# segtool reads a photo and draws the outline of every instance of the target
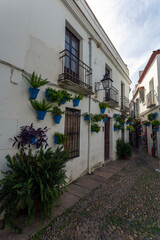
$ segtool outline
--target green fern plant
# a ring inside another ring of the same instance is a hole
[[[34,71],[30,77],[29,77],[23,74],[22,76],[26,79],[33,88],[38,88],[47,84],[49,81],[46,80],[48,79],[42,80],[41,75],[38,76],[37,73],[36,75]]]
[[[63,111],[58,107],[55,106],[55,108],[54,106],[50,112],[54,115],[60,115],[60,117],[63,113],[64,115],[64,111]]]
[[[50,108],[51,110],[52,104],[46,103],[44,99],[42,101],[32,100],[30,100],[32,106],[35,110],[42,111],[49,111]]]

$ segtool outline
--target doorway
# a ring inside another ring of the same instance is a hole
[[[110,118],[108,118],[107,122],[105,124],[105,130],[104,139],[105,137],[104,142],[105,146],[104,147],[104,160],[107,161],[109,159],[110,155]]]

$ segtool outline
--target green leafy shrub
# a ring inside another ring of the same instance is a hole
[[[60,116],[65,113],[58,107],[53,107],[51,111],[50,112],[54,115],[58,115]]]
[[[106,109],[108,105],[106,104],[108,103],[102,102],[100,103],[99,104],[99,108],[102,109]]]
[[[91,126],[91,130],[94,132],[98,133],[100,130],[100,126],[99,125],[95,123],[96,124],[92,124]]]
[[[32,107],[36,110],[43,111],[47,111],[53,106],[51,105],[52,104],[46,103],[44,99],[42,101],[32,100],[30,98],[30,100]]]
[[[68,159],[69,155],[68,151],[64,151],[61,146],[61,148],[57,148],[54,153],[50,147],[45,151],[41,148],[36,154],[32,154],[30,149],[26,155],[22,150],[14,156],[6,155],[8,169],[10,170],[3,172],[4,178],[0,182],[0,215],[5,209],[4,217],[5,225],[11,228],[13,228],[20,233],[21,229],[16,225],[16,219],[19,214],[22,210],[26,210],[26,223],[31,224],[35,216],[35,203],[37,200],[39,201],[41,218],[43,220],[44,218],[53,214],[53,209],[55,201],[60,198],[60,192],[62,187],[66,186],[66,176],[64,167]]]
[[[49,81],[46,80],[48,79],[42,80],[41,75],[38,76],[37,73],[36,75],[34,71],[30,77],[29,77],[23,74],[22,76],[26,79],[33,88],[38,88],[47,84]]]
[[[132,151],[131,146],[129,143],[130,142],[125,142],[124,140],[120,139],[118,139],[116,143],[116,147],[117,153],[118,158],[122,159],[120,158],[130,157],[132,155]]]
[[[59,137],[58,138],[58,144],[63,144],[64,145],[66,141],[66,134],[58,133],[60,132],[55,132],[54,135],[55,136]]]

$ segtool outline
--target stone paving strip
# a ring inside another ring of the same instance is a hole
[[[132,160],[126,161],[121,161],[121,160],[109,163],[103,167],[95,171],[93,175],[86,175],[76,181],[67,187],[67,192],[64,192],[61,198],[61,206],[54,209],[54,215],[52,219],[48,219],[43,223],[42,230],[39,231],[40,225],[37,219],[31,227],[25,227],[23,234],[16,235],[13,231],[3,230],[0,234],[0,239],[23,240],[29,239],[30,240],[94,240],[132,240],[136,239],[140,240],[144,239],[145,240],[153,239],[158,240],[160,235],[160,212],[159,214],[160,206],[159,202],[160,198],[160,174],[152,170],[158,167],[158,160],[150,157],[144,153],[137,152],[133,154]]]

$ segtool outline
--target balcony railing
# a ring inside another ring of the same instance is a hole
[[[90,77],[92,74],[92,69],[83,62],[72,53],[68,50],[66,49],[61,52],[60,53],[60,58],[62,61],[62,72],[59,76],[59,78],[58,80],[61,85],[65,85],[65,87],[71,86],[69,87],[73,88],[74,86],[74,90],[78,90],[80,91],[84,90],[88,91],[92,91],[92,87],[90,84]]]
[[[151,90],[146,96],[147,106],[147,108],[149,108],[155,105],[156,105],[156,94],[155,90]]]
[[[104,99],[108,104],[110,106],[118,106],[119,102],[119,97],[118,90],[116,88],[112,87],[106,90],[106,92],[105,99]]]
[[[125,97],[121,97],[121,110],[127,112],[129,112],[129,99]]]

